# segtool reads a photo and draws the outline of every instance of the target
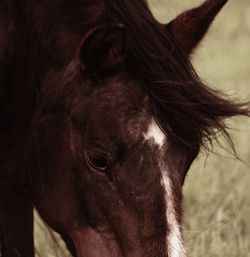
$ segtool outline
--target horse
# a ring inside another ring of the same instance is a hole
[[[228,100],[223,93],[209,88],[197,75],[189,59],[208,30],[212,21],[228,0],[207,0],[199,6],[184,12],[167,24],[161,24],[154,18],[145,0],[71,0],[0,0],[0,192],[0,224],[1,232],[0,255],[6,257],[34,257],[33,236],[33,208],[35,207],[45,222],[63,238],[70,252],[76,257],[186,257],[182,231],[182,187],[191,164],[202,149],[209,149],[213,139],[220,135],[224,136],[233,147],[225,122],[226,118],[241,115],[249,116],[249,105]]]

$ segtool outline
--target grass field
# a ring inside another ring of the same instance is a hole
[[[184,190],[185,226],[184,226],[186,246],[190,257],[250,257],[250,121],[244,118],[238,118],[228,122],[232,128],[231,133],[235,143],[238,154],[242,161],[237,160],[230,154],[230,150],[215,145],[213,152],[209,155],[203,154],[194,162],[187,178]],[[212,28],[193,58],[193,62],[200,76],[212,87],[223,90],[233,98],[245,100],[250,98],[250,0],[230,0],[214,23]],[[63,257],[67,256],[62,247],[58,247],[55,236],[50,233],[37,217],[36,228],[36,244],[37,256],[46,257]],[[151,0],[150,3],[156,17],[163,22],[167,22],[182,10],[200,3],[202,0]]]

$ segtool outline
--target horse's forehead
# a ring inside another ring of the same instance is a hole
[[[124,80],[114,81],[109,81],[98,89],[94,95],[93,101],[90,110],[93,124],[101,134],[121,136],[127,142],[131,141],[134,142],[146,141],[151,144],[157,145],[159,148],[163,147],[166,137],[164,133],[157,123],[152,111],[150,101],[148,96],[136,82],[132,82],[128,79]]]

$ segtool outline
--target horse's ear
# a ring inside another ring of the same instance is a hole
[[[122,64],[125,50],[125,27],[121,24],[109,24],[111,25],[100,26],[93,29],[86,35],[82,42],[80,49],[79,56],[82,68],[86,71],[99,75],[111,70],[121,65]]]
[[[229,0],[206,0],[203,4],[193,9],[187,11],[181,14],[176,18],[166,25],[167,30],[172,34],[175,39],[180,45],[186,54],[190,55],[195,48],[199,43],[206,33],[208,29],[213,20],[220,10],[226,3]]]

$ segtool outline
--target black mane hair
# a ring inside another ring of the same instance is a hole
[[[150,97],[153,110],[158,123],[167,134],[187,145],[191,147],[198,147],[202,146],[206,148],[212,144],[212,139],[217,138],[218,134],[224,136],[228,143],[233,147],[233,144],[227,130],[227,126],[224,119],[234,116],[241,115],[249,116],[250,112],[248,103],[238,103],[227,99],[226,95],[221,92],[208,88],[200,79],[194,69],[188,57],[164,26],[156,21],[152,15],[145,0],[140,0],[136,1],[132,0],[123,1],[115,0],[103,0],[109,19],[113,22],[119,22],[125,24],[127,35],[127,44],[126,61],[130,74],[140,80],[145,90]]]

